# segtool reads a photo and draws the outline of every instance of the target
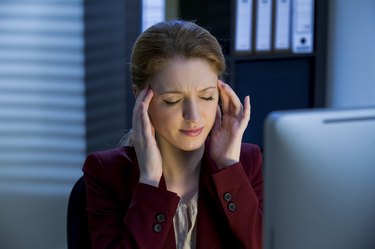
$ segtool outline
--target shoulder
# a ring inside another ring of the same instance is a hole
[[[262,154],[260,149],[258,145],[247,143],[242,143],[241,147],[240,160],[241,163],[247,175],[250,177],[254,175],[261,169],[262,165]]]
[[[135,167],[137,165],[136,154],[133,147],[122,147],[103,151],[99,151],[90,153],[86,158],[83,168],[84,174],[93,174],[98,176],[101,175],[103,176],[108,175],[114,175],[127,172],[125,171],[132,171]]]
[[[110,163],[117,163],[124,160],[128,160],[129,162],[133,161],[136,157],[135,151],[133,147],[118,147],[120,148],[109,149],[111,150],[99,151],[93,152],[88,155],[88,157],[94,157],[103,162]]]
[[[258,145],[254,144],[246,143],[242,143],[241,145],[241,149],[240,160],[249,160],[254,161],[255,164],[258,160],[261,160],[261,151]]]

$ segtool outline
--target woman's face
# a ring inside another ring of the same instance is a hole
[[[154,96],[149,107],[149,115],[156,132],[158,140],[163,144],[167,143],[182,150],[189,151],[199,149],[204,143],[214,123],[217,110],[219,96],[217,86],[218,76],[206,61],[198,58],[186,59],[177,58],[171,61],[157,74],[150,80],[150,87],[154,92]]]

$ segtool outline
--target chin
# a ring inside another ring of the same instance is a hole
[[[176,147],[184,151],[194,151],[200,149],[205,143],[206,137],[197,139],[194,141],[195,140],[188,141],[188,139],[184,140],[186,141],[181,141],[175,144]]]
[[[200,149],[203,145],[203,143],[201,144],[197,146],[198,145],[188,146],[179,146],[178,148],[184,151],[190,152],[193,151]]]

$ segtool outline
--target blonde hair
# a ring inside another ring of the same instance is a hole
[[[136,86],[139,91],[146,87],[150,78],[151,78],[165,66],[167,62],[177,57],[186,58],[200,58],[206,60],[212,68],[218,75],[221,79],[226,69],[224,56],[220,45],[215,37],[207,30],[192,22],[179,20],[174,20],[163,22],[153,25],[142,33],[136,40],[132,50],[130,61],[130,69],[132,84]],[[127,145],[132,147],[132,133],[131,129],[123,138],[119,144],[123,146]]]

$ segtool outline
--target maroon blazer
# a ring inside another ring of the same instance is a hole
[[[102,249],[107,248],[176,249],[173,219],[180,199],[177,194],[167,190],[163,176],[158,187],[154,187],[146,184],[139,183],[139,169],[135,151],[133,147],[124,147],[106,151],[93,153],[88,156],[83,168],[87,190],[88,212],[91,241],[93,248]],[[201,167],[198,204],[196,249],[240,248],[247,249],[262,249],[262,219],[263,197],[262,157],[258,146],[250,144],[242,144],[240,162],[223,169],[219,170],[209,154],[209,141],[207,139]]]

